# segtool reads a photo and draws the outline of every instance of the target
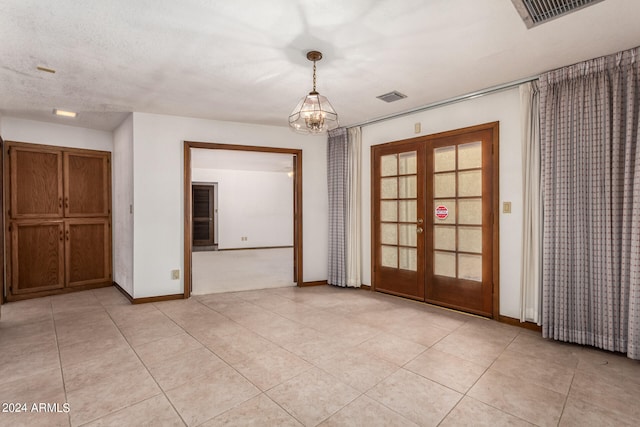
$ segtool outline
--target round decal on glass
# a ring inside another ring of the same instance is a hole
[[[438,205],[435,210],[435,214],[437,218],[443,220],[447,218],[449,213],[449,212],[447,207],[443,205]]]

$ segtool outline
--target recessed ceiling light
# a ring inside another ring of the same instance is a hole
[[[37,66],[37,70],[49,73],[56,73],[56,70],[54,69],[42,66]]]
[[[65,117],[74,118],[78,115],[77,114],[76,112],[62,110],[58,109],[54,109],[53,112],[54,115]]]

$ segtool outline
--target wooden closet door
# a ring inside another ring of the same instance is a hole
[[[109,220],[105,218],[91,218],[87,219],[76,219],[66,220],[65,235],[66,269],[66,285],[70,287],[108,282],[111,281],[111,249],[110,241],[111,237]]]
[[[110,212],[110,202],[109,157],[103,153],[86,153],[64,152],[64,191],[65,195],[64,204],[64,217],[91,217],[108,216]]]
[[[64,288],[64,243],[63,239],[64,225],[63,221],[48,221],[44,222],[30,221],[14,221],[11,225],[11,293],[15,295],[46,290]]]
[[[63,191],[62,152],[57,150],[51,150],[40,148],[31,148],[10,145],[9,149],[10,169],[10,217],[14,219],[42,218],[59,218],[63,216]]]

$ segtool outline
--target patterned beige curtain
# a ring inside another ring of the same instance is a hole
[[[596,346],[607,350],[626,352],[629,358],[640,359],[640,151],[638,147],[640,120],[640,48],[581,63],[545,74],[540,78],[541,164],[543,199],[543,336],[559,340]]]
[[[327,162],[329,231],[328,272],[328,285],[347,286],[346,247],[346,232],[348,201],[348,156],[347,131],[344,127],[329,131],[327,145]]]
[[[361,232],[360,180],[361,168],[361,129],[357,127],[348,129],[340,128],[330,131],[328,135],[327,154],[327,167],[329,206],[329,245],[328,284],[344,287],[361,287],[361,252],[360,248]]]

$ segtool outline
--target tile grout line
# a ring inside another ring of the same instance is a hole
[[[573,372],[570,385],[564,400],[562,409],[559,416],[557,425],[559,425],[563,417],[566,406],[568,402],[569,394],[571,393],[571,389],[573,386],[573,381],[574,383],[577,368],[573,370]]]
[[[162,394],[169,403],[185,426],[188,426],[179,411],[175,407],[153,375],[149,369],[141,358],[125,335],[122,330],[118,325],[105,305],[100,301],[100,303],[111,320],[122,336],[129,347],[131,349],[154,382],[157,386],[161,393],[154,395],[140,401],[132,403],[132,404],[119,409],[96,419],[97,420],[121,411],[153,398]],[[91,422],[96,420],[92,420]]]
[[[509,415],[524,421],[528,423],[533,424],[533,423],[517,415],[494,406],[494,405],[487,403],[468,395],[468,393],[480,380],[490,369],[500,357],[506,352],[508,348],[516,339],[523,331],[519,331],[510,341],[500,353],[494,360],[474,382],[467,390],[464,394],[463,398],[467,397],[482,403],[501,412]]]
[[[94,290],[89,290],[100,305],[109,318],[112,323],[116,328],[127,344],[134,352],[139,359],[138,355],[135,352],[126,338],[121,329],[120,329],[108,310],[106,305],[95,295]],[[78,426],[80,427],[84,426],[108,416],[115,414],[124,410],[151,399],[159,395],[159,394],[142,400],[123,407],[113,411],[94,419],[89,420]]]
[[[383,358],[381,359],[393,364],[398,368],[395,371],[389,374],[379,381],[374,385],[364,392],[360,392],[360,390],[355,390],[361,393],[355,398],[339,409],[321,421],[320,423],[324,422],[332,416],[339,412],[345,408],[354,401],[363,396],[364,396],[379,404],[394,413],[406,420],[411,421],[403,415],[379,401],[368,396],[366,393],[391,376],[403,369],[409,372],[413,372],[404,368],[406,365],[418,357],[423,354],[430,348],[454,332],[461,328],[469,322],[469,320],[465,320],[459,325],[454,329],[434,343],[430,346],[425,346],[425,349],[410,360],[400,366],[395,364],[395,363]],[[440,385],[453,391],[459,393],[457,390],[454,390],[447,386],[439,383],[423,376],[419,374],[416,374],[419,376]],[[316,365],[310,361],[308,362],[311,363],[319,369],[333,377],[339,380],[336,376],[324,370],[323,368]],[[364,340],[363,343],[371,340],[387,332],[380,331],[379,333],[374,336]],[[390,334],[398,338],[404,339],[409,342],[413,342],[415,341],[400,337],[395,334]],[[362,325],[369,326],[367,324],[359,321],[356,318],[355,322]],[[466,396],[461,393],[461,397],[454,407]],[[331,313],[335,313],[335,312],[323,307],[322,311],[328,311]],[[305,306],[310,307],[313,309],[318,310],[318,309],[312,306],[308,306],[307,304],[299,303]],[[364,350],[367,354],[368,352],[371,357],[379,357]],[[289,320],[299,323],[293,319],[287,319]],[[352,347],[355,348],[359,346],[357,345]],[[343,315],[338,312],[337,315]],[[243,300],[246,302],[250,302],[251,301]],[[266,309],[271,312],[273,312],[272,310]],[[448,412],[443,419],[448,415]],[[257,306],[261,308],[261,306]]]
[[[290,381],[308,372],[314,368],[318,369],[324,372],[326,371],[311,361],[307,360],[283,347],[279,344],[236,322],[236,321],[230,318],[223,313],[221,313],[199,300],[198,302],[213,311],[225,317],[231,321],[253,332],[292,355],[299,358],[312,366],[307,369],[288,379],[268,389],[263,391],[240,372],[232,366],[232,368],[259,389],[264,396],[269,399],[275,404],[297,421],[304,426],[304,423],[279,403],[272,399],[267,393],[268,391],[277,387],[285,382]],[[344,384],[360,393],[360,394],[343,406],[319,422],[317,425],[323,422],[343,409],[364,394],[345,383]],[[266,309],[246,300],[242,300],[252,304],[259,308],[267,310],[273,313],[271,310]],[[274,313],[279,315],[286,320],[298,323],[296,320],[286,318],[278,313]],[[227,412],[242,404],[241,403],[232,408],[222,413]],[[193,338],[203,345],[205,345],[194,337]],[[333,374],[327,373],[334,378],[336,378]],[[301,325],[306,327],[306,325],[300,324]],[[300,303],[300,304],[304,305],[306,304]]]
[[[371,387],[365,392],[360,392],[360,390],[354,389],[360,393],[360,394],[342,407],[331,414],[321,421],[319,424],[327,420],[345,408],[356,400],[364,396],[365,397],[373,401],[404,419],[408,421],[414,423],[394,409],[389,407],[382,402],[379,401],[368,396],[366,393],[371,390],[391,376],[401,370],[405,369],[404,366],[414,360],[438,342],[465,325],[469,321],[464,321],[464,322],[434,343],[430,346],[425,346],[425,349],[413,358],[404,364],[400,366],[388,360],[377,356],[364,350],[367,353],[372,357],[381,359],[396,366],[396,369],[391,373],[387,375]],[[325,370],[321,367],[316,365],[310,361],[313,365],[320,369],[324,372],[340,381],[335,375]],[[365,342],[369,341],[387,332],[380,331],[379,333],[374,336],[364,340],[361,344]],[[369,326],[367,324],[357,320],[354,321],[365,326]],[[425,377],[422,377],[437,384],[439,383]],[[359,346],[357,344],[351,348],[356,348]],[[332,312],[332,311],[328,309],[323,309],[327,311]],[[310,307],[303,303],[299,303],[308,307]],[[406,340],[410,342],[415,342],[407,339]],[[441,384],[441,385],[447,388],[450,388]],[[396,336],[394,333],[390,335]],[[397,337],[397,338],[405,339],[401,337]],[[315,306],[311,308],[316,309]],[[463,395],[460,400],[465,396]],[[266,309],[272,312],[272,310]],[[340,315],[342,313],[336,313]],[[292,319],[288,320],[296,321]],[[352,387],[347,384],[349,387],[354,388]],[[450,389],[456,392],[456,390]],[[408,370],[407,370],[409,372],[413,372]]]
[[[53,302],[51,298],[49,300],[51,312],[52,319],[54,328],[54,335],[56,343],[56,347],[58,352],[58,360],[60,367],[60,372],[65,398],[65,402],[69,403],[66,387],[66,384],[64,374],[64,370],[62,366],[60,347],[58,338],[58,334],[55,317],[53,309]],[[71,427],[71,409],[67,414],[68,425]]]
[[[223,414],[228,412],[245,403],[263,394],[268,397],[265,392],[242,373],[239,371],[226,360],[211,349],[178,323],[160,308],[155,308],[171,321],[185,333],[201,345],[208,351],[215,356],[228,367],[230,368],[256,388],[259,392],[257,395],[253,396],[248,399],[238,403],[230,408],[210,418],[205,420],[201,423],[197,425],[203,424]],[[184,421],[182,416],[169,398],[163,388],[158,384],[159,388],[163,391],[163,393],[176,412],[187,426],[189,424]],[[218,312],[200,301],[196,298],[196,301],[208,309],[217,313],[225,317],[231,321],[236,322],[223,314]],[[182,386],[182,385],[173,388],[169,391]],[[155,377],[149,372],[156,382]],[[141,359],[141,363],[145,364]]]

